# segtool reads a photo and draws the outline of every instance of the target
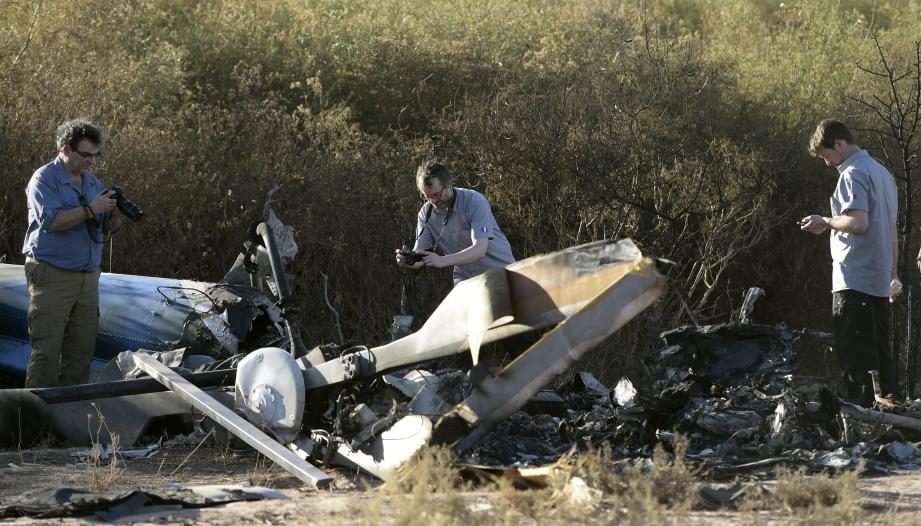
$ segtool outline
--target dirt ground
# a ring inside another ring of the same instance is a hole
[[[305,490],[299,481],[253,451],[233,451],[215,446],[196,449],[194,443],[161,448],[154,456],[128,460],[116,470],[110,471],[108,466],[89,467],[73,454],[79,449],[36,449],[0,452],[0,494],[5,502],[11,496],[38,489],[74,488],[119,491],[134,489],[157,489],[179,484],[185,487],[201,485],[240,485],[273,488],[289,499],[238,502],[198,509],[174,509],[130,516],[116,522],[122,524],[200,524],[213,525],[262,524],[323,524],[388,523],[387,511],[374,513],[378,482],[344,470],[327,471],[335,478],[333,489],[320,491]],[[904,472],[896,475],[860,479],[859,485],[865,522],[884,524],[921,524],[921,472]],[[732,524],[745,523],[778,524],[787,523],[791,517],[782,511],[776,512],[750,512],[746,515],[725,511],[695,511],[681,518],[680,522],[696,524]],[[97,520],[91,517],[42,519],[26,518],[0,520],[0,524],[83,524]],[[487,492],[468,492],[458,496],[474,507],[488,507],[495,497]]]

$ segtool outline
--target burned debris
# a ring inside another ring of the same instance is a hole
[[[43,408],[55,433],[68,440],[79,440],[70,430],[86,428],[81,421],[93,400],[101,411],[119,414],[115,431],[131,446],[156,420],[204,415],[280,464],[310,486],[323,487],[329,478],[311,464],[355,466],[382,479],[426,444],[448,444],[459,452],[470,449],[588,351],[657,299],[666,285],[653,260],[643,256],[630,241],[601,241],[535,257],[472,278],[455,287],[418,331],[379,347],[362,346],[343,349],[320,345],[308,351],[300,340],[283,269],[283,254],[291,255],[291,238],[270,209],[223,284],[169,283],[121,277],[135,295],[143,295],[159,315],[113,326],[117,335],[130,338],[135,332],[149,335],[156,324],[162,337],[109,359],[97,384],[59,388],[3,391],[2,403],[22,409]],[[477,364],[482,346],[524,333],[540,333],[540,338],[498,372],[475,366],[476,376],[457,371],[436,375],[406,368],[469,351]],[[15,294],[22,285],[11,278],[4,294]],[[136,379],[141,370],[162,386],[152,386],[149,379]],[[386,403],[386,392],[406,397],[405,403],[395,398]]]
[[[131,294],[150,315],[126,312],[111,315],[100,338],[112,344],[100,347],[97,383],[80,386],[0,391],[0,405],[12,415],[28,411],[63,440],[85,443],[86,413],[105,414],[123,446],[132,446],[152,427],[167,420],[206,425],[261,452],[310,487],[326,488],[332,479],[322,470],[329,466],[347,466],[386,480],[395,469],[427,445],[446,445],[454,451],[458,463],[476,469],[522,469],[552,464],[568,453],[604,448],[623,459],[648,459],[657,447],[679,451],[706,476],[723,479],[784,464],[820,469],[854,468],[862,462],[882,470],[921,463],[921,453],[912,442],[921,428],[921,407],[889,402],[883,407],[863,408],[838,400],[829,390],[808,390],[796,383],[796,347],[803,341],[828,336],[749,322],[751,305],[763,292],[751,291],[737,323],[679,328],[661,333],[662,347],[646,356],[643,386],[626,377],[609,387],[587,372],[572,373],[576,361],[662,295],[666,284],[653,259],[643,256],[630,240],[597,242],[527,259],[464,281],[453,289],[420,329],[380,346],[303,345],[283,266],[297,251],[289,231],[270,210],[221,284],[105,275],[102,296]],[[535,335],[512,362],[490,369],[483,360],[490,344],[524,334]],[[25,300],[13,265],[1,269],[0,301],[15,306]],[[469,352],[475,365],[471,371],[446,368],[441,359]]]

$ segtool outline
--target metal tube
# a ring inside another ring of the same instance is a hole
[[[31,389],[31,392],[49,404],[108,398],[165,391],[169,390],[154,378],[145,377],[136,379],[49,388],[43,388]],[[236,376],[236,369],[222,369],[197,373],[176,373],[194,385],[201,387],[226,386],[234,384]]]
[[[841,411],[846,415],[859,420],[867,422],[892,425],[917,431],[921,431],[921,419],[886,413],[865,408],[854,404],[841,403]]]

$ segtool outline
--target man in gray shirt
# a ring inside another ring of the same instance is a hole
[[[439,268],[453,266],[454,285],[463,280],[480,274],[492,268],[499,268],[515,262],[508,240],[497,224],[487,200],[482,194],[473,190],[454,187],[454,176],[445,165],[432,161],[426,161],[417,169],[416,184],[425,203],[418,213],[416,233],[417,238],[413,248],[415,262],[408,262],[406,248],[396,250],[396,260],[398,264],[419,268],[426,266]]]
[[[871,405],[874,398],[871,378],[867,370],[878,370],[883,394],[895,393],[896,378],[889,346],[889,304],[902,292],[896,268],[898,245],[896,236],[897,192],[895,180],[888,170],[855,144],[850,130],[843,122],[828,118],[819,124],[810,142],[809,151],[814,156],[821,157],[828,166],[836,168],[839,175],[837,186],[831,198],[831,217],[808,215],[801,222],[803,231],[818,235],[830,230],[830,246],[833,265],[833,327],[836,354],[843,374],[847,399],[863,405]]]

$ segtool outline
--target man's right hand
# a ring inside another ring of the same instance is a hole
[[[405,245],[401,248],[395,250],[396,260],[399,266],[407,266],[411,268],[419,268],[425,265],[423,261],[419,261],[412,265],[411,266],[406,264],[406,260],[402,253],[411,251],[411,249]]]
[[[829,229],[829,226],[825,217],[818,215],[809,215],[800,220],[801,230],[817,235],[823,233]]]

